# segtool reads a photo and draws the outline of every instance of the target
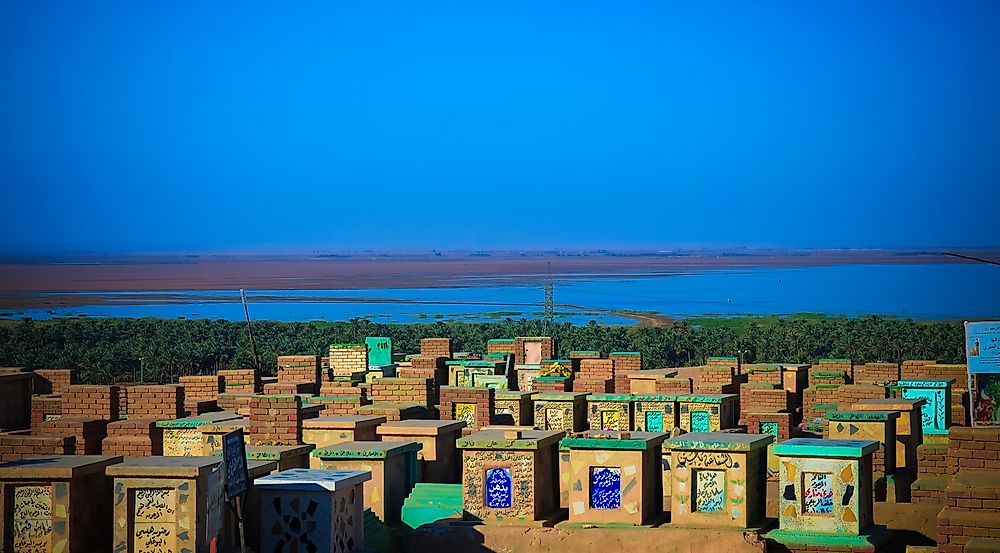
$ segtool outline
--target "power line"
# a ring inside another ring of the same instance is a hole
[[[970,256],[949,252],[942,252],[942,255],[952,257],[984,263],[1000,266],[1000,262],[993,260],[986,259]]]

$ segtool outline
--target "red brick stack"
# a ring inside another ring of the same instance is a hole
[[[808,385],[813,386],[817,384],[847,384],[853,376],[853,361],[846,359],[822,359],[810,367]]]
[[[219,394],[225,391],[224,381],[224,377],[217,375],[194,375],[190,376],[183,376],[178,379],[184,390],[184,396],[186,400],[218,400]]]
[[[668,377],[670,378],[659,378],[654,381],[656,394],[666,395],[689,394],[693,391],[692,382],[691,378]]]
[[[232,412],[242,416],[248,416],[250,412],[250,407],[254,394],[244,393],[225,393],[220,395],[218,405],[222,410]]]
[[[532,380],[532,390],[539,392],[563,392],[572,391],[573,387],[573,380],[565,377],[538,377]]]
[[[121,455],[125,457],[142,457],[162,455],[163,451],[163,437],[162,428],[157,427],[156,420],[148,419],[131,419],[109,423],[107,427],[107,436],[104,440],[102,449],[103,455]]]
[[[24,432],[16,432],[12,433],[0,434],[0,463],[35,456],[74,455],[75,445],[75,437],[71,435],[50,436],[46,435],[31,435]]]
[[[741,373],[741,364],[738,357],[708,357],[705,364],[709,366],[727,366],[732,367],[737,374]]]
[[[292,395],[259,395],[252,398],[250,406],[248,444],[268,446],[279,445],[302,445],[302,420],[301,416],[302,402],[298,396]]]
[[[37,395],[32,397],[31,427],[36,427],[46,421],[61,418],[62,414],[62,397],[59,395]]]
[[[761,423],[770,422],[778,423],[778,435],[775,440],[775,442],[786,440],[796,436],[797,432],[793,424],[793,413],[787,412],[774,412],[750,411],[745,414],[745,421],[747,425],[747,432],[753,434],[759,434],[764,433],[761,428]]]
[[[948,444],[924,443],[917,446],[917,463],[918,477],[911,490],[911,501],[916,502],[923,500],[943,500],[946,485],[957,469],[957,466],[949,462],[949,448]]]
[[[614,392],[614,380],[611,378],[604,379],[590,378],[575,378],[572,385],[573,391],[580,392],[584,392],[592,394],[605,394]]]
[[[283,395],[306,394],[314,394],[317,386],[313,383],[300,381],[279,381],[264,384],[263,389],[264,395]]]
[[[411,366],[406,373],[400,372],[399,376],[407,378],[433,378],[436,386],[446,385],[448,380],[448,370],[446,365],[447,357],[437,357],[422,355],[411,357]]]
[[[224,393],[248,393],[252,394],[258,392],[260,384],[257,372],[253,369],[226,369],[218,371],[218,375],[224,377]]]
[[[721,394],[738,393],[739,384],[736,379],[735,367],[728,365],[723,365],[707,366],[702,367],[697,373],[694,382],[694,392],[708,394]]]
[[[77,384],[77,374],[75,370],[71,369],[38,369],[34,371],[34,394],[38,395],[61,394],[71,385]]]
[[[937,360],[904,360],[900,368],[900,379],[904,380],[928,378],[927,373],[921,368],[927,365],[932,365],[937,364]]]
[[[782,371],[780,367],[748,365],[746,368],[747,380],[749,384],[766,384],[783,385],[782,376]]]
[[[320,380],[320,357],[312,355],[288,355],[277,357],[278,372],[277,377],[279,383],[302,383],[311,384],[311,391],[300,393],[316,393]],[[270,392],[265,390],[264,394],[285,393],[290,392]]]
[[[181,418],[185,415],[184,402],[184,388],[180,385],[142,385],[129,387],[129,419],[144,419],[165,420]]]
[[[585,359],[601,359],[601,354],[597,351],[570,351],[568,358],[570,359],[573,371],[578,372],[582,370],[582,364]],[[610,366],[613,370],[613,362],[609,358]]]
[[[792,395],[777,385],[765,383],[757,384],[746,384],[740,387],[740,421],[746,421],[749,412],[792,412]]]
[[[855,384],[860,384],[884,386],[900,380],[900,368],[899,364],[893,363],[868,363],[854,366],[854,375],[853,380]]]
[[[370,383],[369,393],[373,402],[410,403],[416,403],[427,406],[437,403],[436,387],[432,378],[380,378]]]
[[[614,393],[621,394],[626,394],[630,393],[630,385],[628,373],[642,369],[642,355],[638,352],[610,352],[609,357],[614,363]]]
[[[443,357],[449,359],[453,357],[453,350],[452,343],[450,338],[423,338],[420,343],[420,352],[421,356],[430,357]]]
[[[1000,551],[1000,428],[971,428],[952,427],[949,433],[949,459],[956,469],[955,475],[945,489],[945,506],[938,515],[938,551],[942,553],[962,553],[966,551]]]
[[[44,422],[35,429],[36,434],[42,436],[75,436],[75,455],[100,455],[102,451],[102,443],[107,435],[107,428],[109,421],[105,419],[83,418],[61,418],[61,419]]]
[[[119,420],[119,386],[83,385],[70,385],[63,394],[62,411],[62,416],[66,418],[100,418],[110,421]]]
[[[467,425],[463,430],[463,435],[468,435],[478,431],[491,424],[495,411],[495,390],[486,388],[470,388],[445,386],[440,389],[439,415],[441,420],[456,420],[456,404],[475,404],[475,420],[467,421]]]
[[[487,354],[503,354],[516,355],[516,340],[512,339],[491,339],[487,341]]]

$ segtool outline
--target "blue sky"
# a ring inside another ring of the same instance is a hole
[[[1000,167],[1000,3],[994,2],[371,2],[282,5],[217,2],[4,2],[0,3],[0,174],[4,210],[2,252],[294,250],[631,247],[750,245],[797,247],[997,246],[1000,233],[996,194]]]

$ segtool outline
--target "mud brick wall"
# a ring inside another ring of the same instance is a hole
[[[954,388],[962,390],[969,390],[968,369],[966,364],[929,364],[919,367],[918,372],[923,375],[915,378],[942,379],[955,379]]]
[[[839,392],[841,385],[820,384],[822,385],[811,386],[803,390],[803,403],[802,408],[804,421],[811,422],[817,418],[822,418],[824,413],[831,411],[838,410],[838,404]],[[828,405],[830,407],[819,407]]]
[[[85,417],[90,418],[102,418],[110,421],[119,420],[119,400],[120,386],[84,385],[70,385],[63,394],[62,417],[73,418]]]
[[[271,382],[263,385],[263,391],[264,395],[283,395],[306,394],[316,394],[316,383],[303,381],[280,381],[278,382]]]
[[[0,431],[16,430],[29,428],[31,423],[31,408],[32,382],[33,376],[29,373],[11,373],[0,377],[0,399],[4,402],[0,412]]]
[[[616,372],[621,371],[628,371],[641,370],[642,368],[643,361],[641,353],[637,352],[612,352],[609,357],[614,363],[614,368]]]
[[[180,385],[145,385],[143,386],[132,386],[129,390],[129,418],[163,420],[180,418],[184,416],[184,388]]]
[[[735,368],[727,365],[728,366],[715,366],[702,368],[696,375],[694,382],[695,391],[699,391],[703,388],[710,388],[714,389],[719,387],[719,385],[729,385],[734,382]]]
[[[464,388],[445,386],[440,388],[439,420],[457,420],[455,410],[455,404],[475,404],[475,419],[461,419],[466,421],[467,425],[463,430],[463,435],[467,435],[480,430],[486,426],[490,425],[495,414],[495,390],[487,388]]]
[[[487,341],[487,354],[505,354],[516,355],[516,341],[513,339],[492,339]]]
[[[443,357],[449,359],[453,358],[453,348],[451,338],[423,338],[420,343],[420,355],[427,357]]]
[[[218,406],[218,400],[209,400],[185,399],[183,408],[184,410],[185,416],[194,416],[212,412],[216,412],[221,410]]]
[[[581,358],[579,361],[580,370],[579,368],[578,378],[600,379],[614,379],[615,373],[615,361],[611,359],[587,358]]]
[[[76,370],[72,369],[38,369],[34,371],[34,394],[38,395],[61,394],[71,385],[78,383]]]
[[[782,388],[774,384],[748,384],[740,387],[740,420],[745,422],[749,411],[771,412],[785,411],[789,413],[792,409],[792,395]]]
[[[949,461],[958,469],[955,476],[945,489],[945,505],[938,517],[938,551],[945,553],[960,553],[971,550],[966,548],[975,538],[1000,540],[1000,462],[997,457],[1000,452],[1000,428],[952,428],[949,433]],[[995,547],[981,547],[974,550],[995,551]]]
[[[0,463],[35,456],[72,455],[75,449],[75,437],[71,435],[53,436],[30,435],[25,433],[11,433],[7,434],[0,434]]]
[[[853,380],[855,384],[859,384],[878,385],[883,386],[887,384],[897,382],[900,378],[900,366],[895,363],[868,363],[855,366]]]
[[[539,392],[561,392],[572,391],[573,379],[558,377],[539,377],[532,380],[532,390]]]
[[[917,446],[917,454],[918,476],[952,476],[956,468],[955,464],[949,462],[948,452],[949,448],[947,444],[929,444],[925,443]]]
[[[904,360],[900,369],[900,379],[903,380],[924,378],[921,367],[928,365],[938,364],[936,360]]]
[[[62,412],[62,397],[58,395],[45,395],[39,396],[37,395],[32,397],[31,426],[36,427],[46,420],[56,419],[61,418]]]
[[[552,337],[515,337],[515,344],[514,363],[526,363],[525,354],[525,344],[529,342],[540,342],[540,360],[555,359],[555,349]]]
[[[434,378],[436,386],[446,385],[448,381],[448,370],[446,365],[447,357],[439,356],[430,356],[420,355],[411,358],[412,369],[422,371],[418,377],[423,378]]]
[[[370,383],[369,394],[374,402],[418,403],[427,406],[437,403],[436,387],[433,379],[427,378],[419,379],[397,378],[382,378]]]
[[[748,411],[745,416],[745,421],[747,425],[747,432],[753,434],[763,434],[761,427],[761,423],[765,423],[772,422],[777,423],[778,435],[774,443],[793,438],[793,413],[787,412],[768,412]]]
[[[948,452],[949,473],[954,474],[961,470],[1000,472],[1000,428],[981,428],[953,427],[949,429]]]
[[[367,397],[363,389],[357,386],[350,386],[345,383],[335,382],[331,382],[329,383],[323,383],[320,389],[320,396],[328,396],[343,397],[350,396]]]
[[[248,393],[225,393],[220,395],[218,405],[222,410],[232,412],[242,416],[248,416],[250,412],[250,405],[254,396]]]
[[[278,370],[277,375],[279,382],[284,381],[302,381],[318,383],[320,380],[320,357],[307,355],[287,355],[277,357],[277,362]]]
[[[0,367],[0,375],[15,374],[19,374],[27,372],[27,367]]]
[[[883,399],[887,397],[887,390],[884,386],[859,384],[852,384],[840,386],[837,402],[841,409],[850,409],[850,406],[858,402],[863,399]]]
[[[849,383],[851,373],[838,369],[822,369],[814,365],[808,371],[808,386],[825,385],[843,385]]]
[[[127,457],[142,457],[163,455],[163,435],[162,428],[157,427],[155,419],[131,419],[126,420],[113,422],[107,425],[107,437],[103,440],[102,451],[103,455],[121,455]]]
[[[368,355],[367,346],[363,344],[331,344],[329,348],[330,370],[323,373],[323,381],[329,381],[336,376],[347,376],[359,372],[365,372],[368,368]]]
[[[290,395],[259,395],[253,397],[250,402],[249,429],[247,440],[250,445],[302,445],[302,420],[301,415],[302,401],[298,396]]]
[[[344,415],[351,415],[356,408],[370,404],[369,400],[364,396],[359,394],[352,396],[316,396],[309,398],[309,405],[323,405],[321,416]]]
[[[221,392],[225,391],[224,382],[224,377],[217,375],[193,375],[189,376],[181,376],[178,381],[184,389],[184,396],[186,400],[217,400]]]
[[[708,357],[705,364],[711,366],[726,366],[733,367],[738,374],[741,370],[741,364],[738,358],[734,357]]]
[[[573,361],[581,361],[584,359],[600,359],[601,357],[600,352],[596,351],[585,351],[575,350],[569,352],[568,358]]]
[[[847,359],[819,359],[816,363],[812,364],[812,368],[821,371],[841,371],[846,373],[849,379],[853,374],[853,360]]]
[[[597,378],[574,378],[572,387],[575,392],[584,392],[592,394],[598,394],[613,393],[614,382],[612,378],[601,379]]]
[[[782,370],[779,368],[769,368],[765,369],[749,369],[747,372],[748,383],[755,384],[761,383],[768,384],[782,385]]]
[[[693,392],[692,380],[689,378],[680,378],[672,377],[670,378],[661,378],[655,380],[655,393],[668,395],[673,394],[689,394]]]
[[[109,421],[105,419],[81,418],[64,418],[56,420],[44,422],[35,429],[35,434],[42,436],[75,436],[75,455],[100,455],[102,451],[102,443],[107,435],[107,428]]]
[[[257,372],[253,369],[225,369],[218,371],[218,375],[223,377],[224,393],[256,393],[259,389],[259,378]]]

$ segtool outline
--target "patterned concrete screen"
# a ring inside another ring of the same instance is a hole
[[[922,399],[926,401],[921,411],[921,419],[922,431],[924,435],[944,435],[951,424],[952,400],[951,390],[955,383],[956,379],[918,379],[914,380],[901,380],[897,382],[903,399]]]
[[[0,464],[0,544],[9,544],[2,550],[31,553],[110,551],[112,546],[112,499],[110,482],[105,475],[106,467],[122,462],[122,456],[72,456],[34,457]]]
[[[231,534],[223,531],[224,493],[222,457],[144,457],[107,467],[107,475],[114,478],[114,552],[146,553],[160,551],[208,551],[214,541],[220,549],[230,544],[223,543],[223,536]]]
[[[881,538],[881,533],[873,522],[872,471],[872,456],[879,448],[879,442],[872,440],[834,440],[803,438],[796,438],[776,444],[774,452],[780,460],[779,501],[779,529],[768,533],[767,537],[788,546],[823,545],[846,547],[869,547]]]
[[[393,354],[392,340],[387,337],[366,337],[365,342],[368,352],[368,362],[369,368],[391,365],[393,362],[392,358]]]
[[[556,466],[558,442],[565,434],[559,431],[484,430],[458,440],[457,447],[463,451],[463,507],[468,519],[483,521],[487,524],[538,526],[550,524],[558,519],[558,482],[552,478],[557,474]]]
[[[671,524],[683,526],[705,526],[751,528],[759,526],[764,519],[766,492],[766,460],[767,446],[774,440],[771,435],[711,432],[707,433],[689,433],[666,441],[671,451],[670,470],[672,478],[671,493]]]
[[[664,433],[628,432],[591,432],[563,439],[560,446],[569,452],[569,478],[568,495],[569,521],[560,526],[589,525],[649,525],[659,522],[663,516],[663,497],[661,469],[662,445],[669,435]]]
[[[261,550],[271,553],[286,553],[307,551],[346,553],[364,550],[362,484],[371,479],[371,473],[366,471],[293,469],[257,479],[255,483],[261,495],[260,532]]]

